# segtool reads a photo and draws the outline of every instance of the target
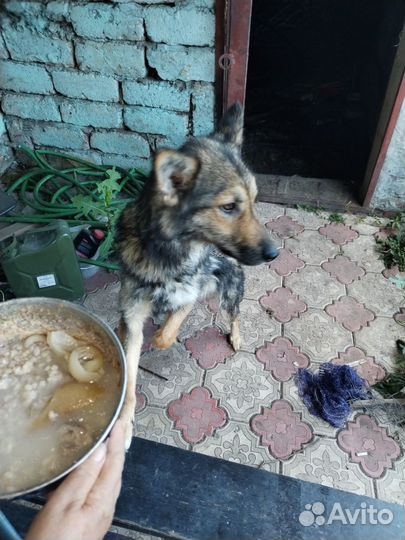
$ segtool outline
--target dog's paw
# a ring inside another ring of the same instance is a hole
[[[236,332],[232,333],[232,331],[229,337],[230,342],[235,352],[237,352],[241,347],[241,337],[239,333],[240,332]]]
[[[170,336],[169,337],[158,331],[154,336],[152,342],[152,346],[157,349],[161,349],[161,350],[170,348],[175,342],[176,341],[176,337]]]

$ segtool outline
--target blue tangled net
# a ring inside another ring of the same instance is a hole
[[[361,378],[353,368],[347,365],[337,365],[329,363],[325,363],[320,366],[318,373],[313,373],[306,369],[299,369],[296,376],[296,381],[298,388],[299,394],[310,413],[323,419],[335,427],[343,427],[351,411],[350,401],[369,398],[371,395],[367,382]]]

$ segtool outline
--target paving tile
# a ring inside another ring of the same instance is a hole
[[[290,402],[293,406],[295,411],[301,411],[302,420],[310,424],[315,434],[334,438],[338,430],[322,419],[311,414],[299,396],[297,385],[293,379],[286,382],[283,382],[282,387],[282,397]]]
[[[283,248],[279,252],[279,256],[275,260],[270,263],[270,269],[280,276],[287,276],[297,271],[305,266],[305,263],[288,250]],[[261,288],[261,293],[263,290]]]
[[[286,287],[281,287],[265,295],[260,298],[260,303],[267,312],[268,312],[277,320],[284,323],[288,322],[293,318],[304,312],[308,306],[290,289]]]
[[[206,326],[210,326],[213,321],[213,314],[206,302],[197,302],[194,306],[191,312],[183,323],[181,328],[179,332],[178,339],[182,341],[198,332],[202,328]]]
[[[383,226],[389,221],[384,218],[377,218],[374,216],[369,216],[361,214],[344,214],[343,216],[346,225],[350,226],[354,230],[356,230],[359,234],[364,235],[374,235]]]
[[[282,277],[272,270],[267,264],[256,266],[245,266],[243,267],[245,275],[245,292],[244,297],[247,298],[257,300],[265,293],[263,292],[271,291],[282,285]]]
[[[405,454],[398,461],[394,462],[392,469],[386,471],[385,475],[380,479],[376,479],[377,492],[378,498],[391,502],[403,505],[405,504]]]
[[[339,357],[332,360],[332,363],[338,365],[352,365],[361,378],[365,379],[371,386],[384,379],[387,373],[384,367],[376,361],[373,356],[367,356],[365,352],[361,348],[350,346],[343,352],[339,352]]]
[[[297,478],[301,480],[312,482],[354,493],[358,495],[362,495],[374,497],[373,486],[372,480],[362,473],[356,465],[349,462],[346,454],[340,450],[334,440],[323,438],[317,438],[313,443],[304,448],[303,452],[295,455],[289,460],[282,464],[282,470],[283,474]]]
[[[168,445],[186,449],[188,448],[188,443],[185,442],[178,431],[174,429],[171,420],[169,419],[165,410],[157,407],[147,406],[143,411],[135,416],[134,435],[138,437]]]
[[[198,366],[196,361],[191,358],[183,345],[177,343],[167,350],[155,350],[144,353],[141,357],[141,364],[152,371],[161,375],[167,378],[167,381],[142,370],[138,371],[138,377],[137,382],[141,385],[142,391],[147,397],[149,404],[155,406],[166,407],[169,402],[177,397],[183,392],[187,392],[195,386],[201,384],[204,371]]]
[[[343,254],[353,261],[357,262],[362,268],[368,272],[382,272],[384,269],[384,263],[379,257],[375,240],[373,236],[364,236],[360,235],[356,240],[349,244],[342,246]]]
[[[294,345],[299,346],[301,351],[309,356],[311,361],[320,362],[326,362],[337,356],[338,352],[353,344],[351,333],[334,321],[323,311],[311,308],[299,317],[286,324],[284,330],[284,335],[290,339]]]
[[[374,313],[365,307],[364,304],[358,302],[353,298],[349,296],[344,296],[334,302],[326,307],[325,310],[334,320],[340,323],[343,327],[352,332],[357,331],[369,324],[375,317]]]
[[[322,211],[316,212],[311,212],[300,209],[287,208],[286,213],[287,216],[300,223],[307,229],[317,230],[328,223],[328,219],[329,213]]]
[[[271,405],[271,408],[263,407],[260,414],[254,416],[251,420],[251,429],[260,438],[260,445],[267,447],[270,454],[277,459],[283,460],[287,459],[296,452],[302,449],[305,444],[312,440],[313,434],[310,425],[302,421],[300,413],[294,411],[292,405],[284,399],[274,401]]]
[[[392,371],[395,365],[396,349],[396,340],[403,338],[404,332],[403,328],[399,325],[391,318],[385,318],[377,317],[370,325],[355,333],[354,338],[356,346],[364,350],[366,354],[375,358],[377,362],[383,365],[388,372]]]
[[[167,409],[167,415],[173,421],[175,429],[180,430],[182,438],[188,443],[193,444],[200,442],[214,433],[216,429],[224,426],[228,419],[226,411],[218,405],[218,400],[212,398],[210,391],[206,388],[202,387],[195,387],[188,393],[184,394],[178,399],[171,402]]]
[[[240,328],[241,340],[241,350],[253,352],[267,340],[270,340],[276,336],[281,334],[281,324],[271,317],[256,301],[245,299],[241,302]],[[227,316],[224,312],[220,312],[216,317],[216,325],[221,329],[223,333],[228,334],[229,330],[229,321]]]
[[[207,438],[201,443],[192,446],[193,451],[245,465],[259,467],[265,463],[271,472],[278,472],[278,461],[271,457],[265,448],[259,445],[257,438],[251,431],[248,425],[241,422],[230,421],[225,427],[217,430],[212,436]]]
[[[300,352],[298,347],[294,347],[289,339],[282,337],[277,337],[271,342],[266,342],[264,346],[259,348],[256,352],[256,358],[262,363],[265,370],[270,372],[275,379],[279,381],[286,381],[292,378],[297,372],[298,368],[306,368],[309,364],[309,358]]]
[[[394,320],[399,324],[405,326],[405,308],[400,308],[400,309],[394,316]]]
[[[360,280],[353,283],[347,286],[349,295],[353,297],[360,302],[362,302],[378,316],[393,316],[405,303],[405,290],[400,290],[392,283],[387,280],[380,274],[375,274],[369,273]]]
[[[119,277],[118,273],[108,271],[101,268],[92,276],[84,280],[84,288],[86,293],[88,294],[104,288],[106,285],[119,282]]]
[[[347,427],[339,432],[337,439],[339,447],[350,455],[350,461],[358,464],[364,473],[371,478],[379,478],[384,474],[385,470],[393,468],[393,461],[399,458],[401,451],[399,445],[393,438],[389,436],[385,427],[378,426],[374,418],[364,414],[359,414],[354,421],[347,423]]]
[[[114,330],[118,327],[121,316],[118,307],[118,298],[120,287],[120,283],[109,283],[105,287],[87,295],[83,303],[84,307],[102,319],[106,323],[110,325]]]
[[[288,238],[296,236],[304,230],[304,226],[296,221],[287,216],[281,216],[277,218],[266,223],[266,227],[280,238]]]
[[[138,384],[136,386],[136,413],[140,413],[141,412],[146,408],[147,402],[147,398],[143,391],[142,390],[142,385]]]
[[[305,262],[312,265],[318,265],[339,254],[340,250],[339,246],[333,243],[324,236],[320,235],[318,231],[306,230],[300,234],[298,238],[290,238],[285,241],[285,247]]]
[[[337,298],[345,294],[345,286],[332,277],[319,267],[307,266],[298,273],[285,278],[285,286],[290,288],[294,293],[298,294],[299,298],[309,307],[323,308]]]
[[[342,255],[337,255],[335,258],[331,259],[321,265],[324,271],[328,272],[331,276],[335,278],[341,283],[346,285],[352,283],[365,275],[365,270],[356,263],[352,261],[347,257]]]
[[[153,348],[152,343],[153,338],[156,332],[159,328],[159,325],[155,324],[155,323],[151,317],[150,317],[145,320],[143,330],[143,337],[142,352],[150,351]]]
[[[233,357],[225,362],[225,364],[220,364],[214,369],[207,372],[204,385],[211,390],[213,397],[220,398],[220,405],[224,407],[232,420],[246,421],[251,415],[259,412],[262,405],[268,405],[273,400],[279,397],[279,384],[273,379],[269,373],[263,372],[262,367],[253,354],[243,352],[239,352]]]
[[[255,212],[256,216],[260,222],[264,224],[281,216],[285,214],[285,206],[269,203],[263,203],[259,202],[255,204]]]
[[[387,268],[383,270],[383,276],[388,279],[391,278],[398,277],[405,278],[405,273],[404,271],[400,271],[398,266],[397,265],[387,269]]]
[[[235,352],[228,342],[225,336],[220,332],[218,328],[208,327],[185,341],[185,346],[187,350],[191,352],[192,357],[196,360],[199,366],[204,369],[211,369],[220,363],[224,363],[227,358],[231,357]]]
[[[319,229],[319,233],[325,236],[335,244],[340,245],[344,245],[354,241],[360,235],[355,231],[346,225],[342,223],[330,223]]]

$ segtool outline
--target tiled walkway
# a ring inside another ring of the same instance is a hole
[[[166,381],[142,370],[138,377],[136,435],[171,445],[368,496],[405,504],[405,455],[399,444],[395,426],[383,424],[361,410],[354,413],[345,428],[338,430],[310,415],[298,396],[293,377],[298,367],[316,368],[321,362],[348,363],[356,361],[357,372],[372,384],[380,380],[392,369],[395,355],[395,340],[405,336],[405,293],[387,279],[393,272],[387,272],[377,253],[374,236],[382,225],[374,218],[343,215],[344,223],[330,223],[327,213],[316,214],[271,204],[258,203],[256,212],[282,248],[280,255],[272,264],[246,268],[247,285],[242,307],[242,349],[235,354],[227,342],[228,320],[219,312],[217,299],[196,306],[184,325],[177,344],[167,351],[153,351],[149,340],[157,327],[151,319],[146,326],[142,365],[165,377]],[[94,277],[84,304],[115,327],[118,321],[116,306],[119,284],[116,277],[110,274],[106,285],[102,275]]]

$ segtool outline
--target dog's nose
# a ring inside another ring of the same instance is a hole
[[[263,259],[266,261],[270,261],[275,259],[279,255],[279,251],[273,244],[269,242],[269,243],[266,242],[263,247],[262,254],[263,252]]]

